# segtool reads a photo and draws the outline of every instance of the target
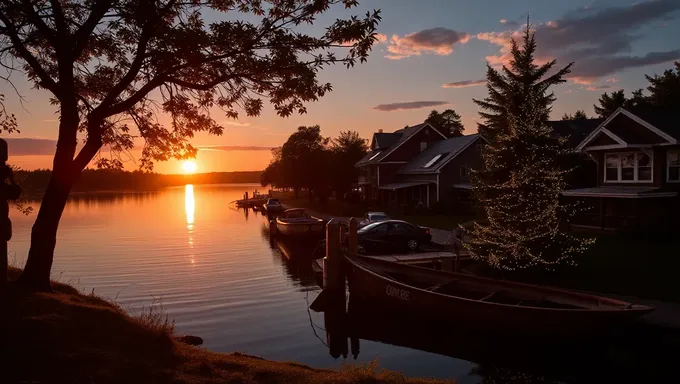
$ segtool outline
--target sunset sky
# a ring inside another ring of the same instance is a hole
[[[475,133],[478,109],[471,99],[486,96],[484,84],[485,61],[497,66],[507,60],[508,38],[521,29],[528,12],[536,28],[540,61],[556,57],[560,66],[576,61],[569,83],[554,89],[557,99],[553,112],[553,119],[582,108],[591,116],[594,104],[602,92],[624,89],[628,92],[646,86],[644,74],[660,73],[680,57],[680,0],[636,1],[541,1],[363,0],[361,7],[346,11],[340,7],[334,8],[313,27],[304,31],[319,34],[335,19],[363,13],[371,9],[381,9],[383,20],[379,26],[380,38],[368,62],[349,70],[340,65],[321,72],[321,80],[331,82],[335,90],[316,103],[308,105],[308,114],[282,119],[267,107],[261,117],[229,120],[216,109],[213,117],[226,128],[223,137],[199,135],[191,142],[201,148],[196,161],[200,172],[263,169],[270,159],[269,148],[281,145],[298,126],[320,124],[324,135],[334,137],[342,130],[355,130],[368,139],[378,129],[391,131],[423,121],[430,110],[452,108],[462,115],[466,133]],[[6,108],[17,116],[22,134],[9,137],[40,139],[10,144],[10,162],[28,169],[50,167],[58,125],[58,118],[46,92],[34,90],[15,73],[13,79],[26,100],[22,105],[13,89],[6,84],[0,84],[0,92],[6,95]],[[180,173],[182,168],[176,161],[157,165],[156,170],[163,173]],[[135,162],[130,158],[125,167],[135,169]],[[211,14],[208,18],[219,19],[220,14]]]

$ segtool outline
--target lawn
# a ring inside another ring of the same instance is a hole
[[[665,301],[680,302],[680,289],[678,289],[678,270],[680,270],[680,260],[678,256],[680,248],[680,239],[667,236],[635,235],[624,234],[605,234],[597,237],[596,242],[586,254],[580,259],[576,267],[566,267],[556,272],[547,272],[529,275],[508,275],[503,277],[513,280],[556,286],[571,289],[604,293]],[[495,277],[493,273],[485,272],[480,268],[472,268],[476,272]]]

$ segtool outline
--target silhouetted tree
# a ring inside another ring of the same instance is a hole
[[[662,75],[655,75],[652,77],[648,75],[644,75],[650,84],[647,88],[650,94],[646,99],[651,105],[656,107],[680,109],[680,61],[674,62],[675,70],[671,69],[666,70]],[[640,94],[642,93],[640,89]]]
[[[452,109],[447,109],[440,113],[436,110],[432,110],[425,122],[430,124],[440,132],[448,137],[455,137],[463,135],[464,127],[461,121],[461,116]]]
[[[568,171],[563,168],[563,161],[571,156],[572,151],[565,146],[566,140],[556,136],[548,122],[550,103],[545,101],[554,99],[548,87],[535,86],[531,70],[527,76],[516,76],[517,81],[524,79],[528,84],[519,83],[511,88],[517,95],[507,94],[511,106],[504,117],[509,125],[504,131],[495,132],[494,138],[482,153],[483,169],[472,173],[473,190],[488,219],[486,223],[475,222],[472,232],[472,240],[465,244],[472,257],[498,269],[550,268],[557,264],[570,263],[576,255],[583,253],[592,242],[587,239],[577,238],[560,231],[560,197],[566,185],[564,177]],[[533,52],[536,47],[533,34],[527,26],[524,36],[524,49],[520,50],[513,40],[513,62],[521,62],[526,69],[536,68],[532,57],[527,55],[526,50]],[[553,80],[554,85],[562,81],[558,78]],[[524,62],[529,57],[532,62]]]
[[[12,114],[7,112],[4,105],[4,95],[0,93],[0,133],[4,132],[9,133],[18,132],[17,127],[17,122],[15,116]]]
[[[509,126],[508,116],[512,115],[520,119],[525,112],[524,107],[528,99],[532,99],[545,115],[545,121],[549,118],[552,103],[556,100],[553,92],[544,92],[552,86],[565,82],[564,76],[568,74],[573,63],[557,71],[552,70],[557,61],[553,60],[540,66],[535,63],[534,56],[537,46],[528,22],[524,35],[524,44],[521,50],[513,37],[512,41],[511,58],[509,69],[505,64],[500,72],[487,64],[487,86],[489,94],[484,100],[472,99],[482,109],[479,113],[483,121],[478,127],[478,131],[489,142],[493,142],[499,134],[507,133]],[[548,72],[555,72],[551,75],[547,76]]]
[[[331,141],[331,149],[333,157],[331,164],[333,171],[333,176],[331,180],[331,184],[338,199],[343,199],[345,193],[349,191],[352,183],[356,183],[359,175],[359,170],[355,165],[365,155],[368,150],[368,144],[366,139],[361,138],[358,132],[354,131],[340,132],[339,136]]]
[[[617,90],[619,91],[612,92],[610,96],[607,92],[604,92],[598,101],[599,105],[594,105],[594,109],[596,114],[602,118],[606,118],[619,108],[627,105],[628,100],[625,95],[623,90]]]
[[[305,104],[316,100],[332,89],[330,84],[320,83],[317,76],[321,67],[339,62],[349,67],[366,60],[376,36],[379,11],[368,12],[365,17],[334,21],[318,36],[308,35],[297,26],[315,24],[332,5],[351,8],[359,4],[356,0],[292,0],[286,1],[260,0],[189,1],[167,0],[73,0],[47,1],[6,0],[0,3],[0,62],[6,70],[21,72],[37,88],[49,91],[60,113],[58,140],[51,177],[32,231],[29,254],[20,282],[33,289],[51,290],[49,281],[58,224],[71,189],[83,169],[94,159],[102,167],[117,167],[122,163],[98,155],[102,146],[110,146],[114,153],[133,148],[135,135],[145,140],[140,163],[142,168],[151,169],[153,161],[194,156],[197,150],[186,141],[198,131],[220,135],[224,128],[209,115],[210,107],[220,107],[229,118],[237,118],[241,109],[251,116],[259,115],[267,99],[280,116],[306,112]],[[79,131],[87,137],[84,146],[76,153]],[[347,49],[347,55],[338,55],[339,49]]]
[[[283,173],[290,176],[290,186],[297,191],[303,188],[309,191],[310,201],[313,197],[314,192],[318,193],[323,196],[329,185],[330,177],[332,177],[330,170],[330,157],[328,151],[328,146],[330,139],[324,138],[321,134],[319,125],[313,126],[300,126],[296,132],[291,135],[282,147],[279,168]]]
[[[588,117],[585,112],[586,111],[580,110],[578,110],[572,115],[565,113],[562,118],[562,120],[584,120],[588,119]]]

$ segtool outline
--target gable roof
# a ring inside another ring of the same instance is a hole
[[[430,145],[417,156],[402,167],[398,172],[400,174],[411,174],[436,173],[458,155],[464,151],[468,147],[481,137],[479,134],[473,134],[471,135],[461,136],[435,142]],[[424,166],[441,153],[446,155],[433,166],[425,169]]]
[[[374,134],[374,140],[376,139],[376,135],[380,135],[379,140],[394,141],[388,148],[382,148],[382,143],[379,142],[381,148],[376,150],[372,148],[370,152],[365,155],[355,166],[364,166],[370,164],[374,164],[378,163],[389,155],[423,128],[428,127],[445,138],[446,137],[428,123],[422,123],[409,127],[405,127],[390,134],[378,133]],[[382,135],[390,135],[389,138]]]
[[[380,149],[386,149],[395,144],[399,139],[402,135],[402,133],[389,133],[377,132],[379,133],[374,133],[373,137],[373,141],[374,145],[372,148],[374,148],[376,143]]]
[[[649,108],[636,108],[634,113],[623,108],[618,108],[594,130],[582,140],[577,147],[577,150],[582,150],[597,137],[603,134],[609,137],[618,143],[611,147],[619,147],[624,148],[630,145],[638,145],[644,143],[636,142],[638,136],[631,132],[620,132],[616,134],[607,129],[607,125],[613,120],[619,116],[623,115],[634,121],[660,138],[661,145],[677,144],[680,139],[680,127],[677,125],[680,118],[680,112],[665,109]],[[621,137],[623,135],[627,137]]]
[[[549,121],[550,124],[556,134],[567,139],[567,143],[570,148],[575,148],[605,120],[597,117],[597,119],[579,119],[569,120]]]

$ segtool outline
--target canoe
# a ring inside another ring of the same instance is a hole
[[[653,308],[595,295],[541,286],[484,278],[465,274],[445,272],[379,260],[346,256],[349,267],[348,277],[350,294],[369,299],[374,303],[394,307],[400,310],[443,318],[450,318],[473,327],[541,330],[561,332],[591,330],[625,323],[653,310]]]
[[[322,219],[309,215],[304,209],[298,208],[293,208],[285,211],[281,216],[277,217],[276,222],[277,230],[279,234],[287,236],[300,236],[305,237],[316,236],[320,236],[324,234],[324,222]]]

